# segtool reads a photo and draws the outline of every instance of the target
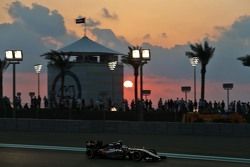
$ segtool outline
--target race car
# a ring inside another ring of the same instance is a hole
[[[152,149],[138,148],[132,148],[127,146],[122,143],[122,141],[113,142],[108,144],[103,145],[103,141],[87,141],[86,144],[86,154],[89,159],[99,158],[114,159],[130,159],[135,161],[139,161],[143,160],[148,161],[159,161],[166,158],[167,157],[163,156],[158,155],[156,151]]]

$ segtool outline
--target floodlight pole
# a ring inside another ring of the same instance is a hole
[[[196,101],[196,67],[199,62],[199,58],[197,57],[192,57],[191,59],[190,57],[190,62],[191,64],[194,68],[194,101]]]
[[[140,68],[140,93],[141,97],[140,97],[142,101],[143,99],[143,65],[148,63],[147,62],[146,60],[144,61],[142,61]]]
[[[135,102],[135,103],[137,107],[138,99],[138,70],[139,66],[137,65],[135,65],[134,68],[134,81],[135,85],[134,88]]]
[[[37,73],[38,81],[37,95],[40,96],[40,73],[42,69],[42,65],[40,64],[36,64],[38,65],[34,65],[35,72]]]
[[[143,100],[143,66],[145,63],[146,65],[149,60],[150,62],[151,57],[150,50],[148,49],[141,49],[140,52],[141,52],[140,55],[141,59],[140,72],[140,99]]]
[[[224,82],[223,87],[227,92],[227,108],[229,111],[229,90],[232,90],[233,88],[233,83],[225,83]]]
[[[140,67],[140,99],[143,100],[143,65],[147,63],[145,62],[143,62]]]
[[[111,80],[112,78],[111,83],[112,81],[111,86],[111,87],[112,91],[111,89],[112,93],[111,91],[112,95],[112,104],[114,100],[114,78],[113,74],[114,76],[114,71],[117,65],[117,61],[112,61],[108,63],[108,66],[112,73],[111,78],[112,76]]]
[[[14,119],[16,115],[15,113],[16,105],[16,97],[15,99],[16,93],[16,65],[15,67],[16,63],[13,63],[13,106],[14,110],[13,115]]]
[[[130,64],[133,66],[134,70],[134,93],[135,99],[134,97],[136,110],[138,110],[138,81],[139,67],[140,69],[140,96],[141,94],[140,100],[143,100],[143,84],[142,86],[143,82],[142,77],[143,77],[142,73],[143,69],[142,67],[149,59],[150,61],[150,53],[149,49],[134,49],[133,48],[132,53],[129,58],[131,60]]]
[[[227,108],[229,111],[229,89],[227,89]]]
[[[194,103],[196,100],[196,66],[194,66]]]
[[[143,100],[143,63],[140,67],[140,99]]]
[[[199,62],[199,58],[197,57],[191,57],[190,60],[190,62],[194,69],[194,104],[196,102],[197,104],[196,97],[196,67]],[[197,109],[196,107],[195,110]]]
[[[40,96],[40,73],[37,74],[38,78],[38,96]]]
[[[7,62],[8,60],[10,64],[13,64],[13,116],[15,119],[16,115],[15,111],[16,109],[16,69],[15,65],[19,63],[23,59],[22,52],[21,50],[7,50],[5,53],[5,59]]]

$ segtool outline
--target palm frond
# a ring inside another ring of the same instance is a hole
[[[245,55],[247,56],[236,58],[241,61],[243,62],[241,63],[245,66],[250,66],[250,55]]]
[[[188,51],[184,53],[186,54],[185,55],[189,57],[189,58],[196,57],[196,54],[194,52]]]
[[[51,51],[46,53],[40,56],[45,56],[45,59],[47,59],[51,62],[50,63],[61,69],[65,69],[73,67],[72,66],[72,64],[70,62],[70,56],[62,52],[54,51],[56,50],[51,50]]]
[[[205,40],[204,44],[200,43],[190,44],[190,47],[191,51],[188,51],[184,54],[190,58],[191,57],[198,57],[200,61],[200,63],[204,65],[208,64],[209,60],[212,58],[213,54],[214,56],[215,48],[208,45],[210,44],[206,41]]]
[[[1,71],[3,71],[8,68],[9,64],[9,62],[4,59],[5,60],[1,60],[0,58],[0,67]]]

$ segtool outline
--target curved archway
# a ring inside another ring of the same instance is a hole
[[[77,99],[81,99],[82,95],[82,90],[80,81],[76,75],[73,72],[69,71],[65,71],[64,76],[66,80],[66,76],[67,77],[70,79],[71,79],[70,85],[65,84],[63,89],[65,93],[64,98],[69,99],[73,99],[73,98]],[[52,100],[57,106],[58,102],[58,99],[61,99],[61,86],[56,86],[59,84],[61,84],[60,80],[63,74],[61,73],[59,73],[55,78],[52,84],[52,92],[50,92],[51,94],[51,99],[54,99]]]

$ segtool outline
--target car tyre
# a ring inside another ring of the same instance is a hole
[[[94,150],[87,150],[87,152],[86,153],[88,158],[91,159],[95,158],[95,154]]]
[[[137,161],[141,161],[143,157],[141,152],[135,151],[137,152],[134,152],[132,156],[132,160]]]

